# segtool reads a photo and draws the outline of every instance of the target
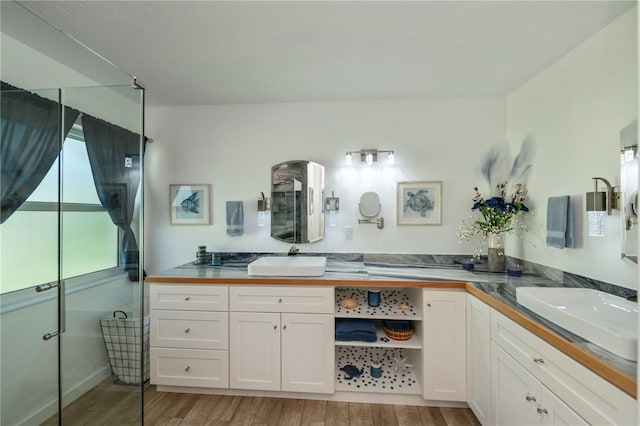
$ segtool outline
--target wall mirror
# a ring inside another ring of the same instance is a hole
[[[310,161],[286,161],[273,166],[271,172],[271,237],[289,243],[309,243],[321,240],[324,236],[324,166]]]
[[[640,208],[638,205],[638,122],[636,120],[620,131],[620,162],[621,166],[620,175],[620,207],[622,222],[622,233],[621,256],[624,259],[637,264],[638,254],[638,211]]]

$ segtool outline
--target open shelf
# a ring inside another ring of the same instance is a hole
[[[348,341],[335,341],[335,346],[349,346],[370,347],[393,348],[420,349],[422,348],[421,340],[418,336],[418,332],[414,332],[410,339],[402,341],[400,340],[394,340],[387,337],[383,329],[381,322],[377,322],[376,327],[377,338],[376,342]],[[380,339],[386,337],[390,340],[387,342]]]
[[[367,290],[358,288],[336,288],[336,307],[335,316],[345,318],[370,318],[422,320],[422,315],[420,298],[412,297],[411,293],[412,289],[382,289],[380,297],[381,301],[379,307],[372,307],[368,305],[367,298]],[[353,298],[358,304],[357,308],[349,309],[343,308],[341,304],[344,298]],[[403,310],[398,307],[402,304],[406,305],[408,309]]]
[[[415,372],[419,371],[419,365],[415,363],[419,358],[414,352],[420,352],[405,349],[389,348],[355,347],[338,346],[336,350],[336,391],[349,391],[402,394],[421,394],[420,381],[417,380]],[[393,357],[408,357],[407,362],[414,365],[409,371],[393,371]],[[347,365],[352,365],[363,371],[360,376],[345,380],[345,373],[339,369]],[[370,374],[370,366],[372,362],[380,362],[382,369],[382,378],[373,378]]]

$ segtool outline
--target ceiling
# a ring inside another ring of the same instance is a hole
[[[148,106],[202,105],[244,103],[323,101],[420,97],[483,96],[504,95],[514,90],[634,5],[635,1],[324,1],[226,1],[20,1],[23,5],[139,80],[146,88]]]

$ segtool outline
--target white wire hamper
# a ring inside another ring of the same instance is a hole
[[[111,369],[114,384],[140,385],[141,376],[141,358],[142,356],[144,373],[143,382],[149,380],[150,367],[149,362],[149,316],[144,316],[142,328],[140,318],[131,318],[123,311],[118,310],[113,312],[113,318],[100,319],[100,325]]]

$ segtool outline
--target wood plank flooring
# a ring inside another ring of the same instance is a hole
[[[145,425],[198,426],[264,426],[268,425],[279,426],[444,426],[480,425],[470,409],[456,408],[407,406],[275,398],[207,395],[158,392],[155,386],[145,385]],[[104,382],[64,409],[63,419],[64,425],[116,426],[139,425],[139,400],[136,388],[114,385]],[[57,424],[57,417],[49,420],[42,425],[49,426]]]

